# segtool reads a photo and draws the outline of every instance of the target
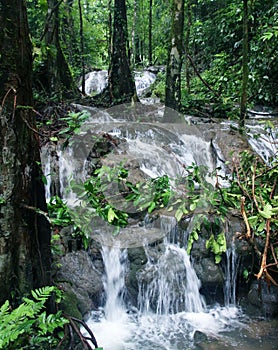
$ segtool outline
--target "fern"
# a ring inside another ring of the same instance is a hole
[[[31,292],[33,299],[25,297],[20,305],[16,309],[12,310],[9,301],[7,301],[0,307],[0,349],[22,349],[26,348],[31,349],[46,349],[48,344],[54,345],[59,342],[53,335],[54,331],[64,326],[69,321],[62,316],[61,311],[54,314],[47,315],[45,309],[45,303],[53,293],[60,299],[61,297],[61,293],[56,287],[50,286],[52,287],[44,287],[34,290]]]

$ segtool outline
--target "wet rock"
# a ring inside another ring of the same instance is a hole
[[[103,288],[102,279],[102,271],[97,270],[92,261],[88,253],[84,251],[78,251],[76,252],[69,253],[60,259],[61,266],[57,273],[57,275],[55,279],[59,286],[66,291],[75,295],[78,301],[77,304],[78,309],[83,316],[92,310],[99,302]]]
[[[273,285],[269,285],[264,281],[254,281],[251,286],[248,295],[248,300],[250,304],[255,306],[260,309],[263,314],[273,317],[278,315],[278,288]]]
[[[138,272],[147,261],[147,258],[144,250],[141,246],[140,248],[134,248],[128,249],[128,255],[130,266],[126,281],[126,285],[128,292],[129,297],[133,305],[136,305],[137,301],[138,289],[138,285],[137,274]]]
[[[203,342],[207,341],[208,338],[206,334],[202,332],[197,330],[198,331],[195,331],[193,339],[194,339],[194,343],[197,344],[201,342]]]

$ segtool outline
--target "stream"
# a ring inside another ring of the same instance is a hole
[[[102,278],[104,291],[101,304],[90,313],[87,323],[93,332],[99,344],[105,350],[183,350],[258,349],[269,350],[278,348],[277,329],[277,319],[270,319],[248,312],[241,306],[236,294],[236,283],[238,271],[238,258],[232,245],[227,251],[227,263],[224,269],[224,282],[223,287],[224,303],[218,302],[209,305],[200,291],[201,283],[185,250],[188,232],[184,237],[184,241],[177,243],[176,222],[172,217],[156,218],[151,224],[141,222],[123,230],[116,237],[110,225],[95,226],[91,236],[100,244],[104,270]],[[210,126],[205,122],[197,124],[187,116],[181,123],[167,123],[163,121],[163,106],[159,105],[155,106],[146,104],[133,107],[127,106],[119,106],[103,111],[88,107],[78,107],[89,110],[91,117],[82,127],[79,135],[75,135],[65,150],[59,149],[59,181],[62,196],[73,209],[80,204],[80,196],[70,188],[70,179],[82,182],[86,177],[86,164],[96,141],[92,136],[101,133],[121,140],[118,146],[102,158],[103,164],[113,167],[123,164],[136,169],[143,178],[152,178],[166,174],[171,178],[186,176],[185,167],[193,163],[207,168],[206,180],[214,187],[216,180],[210,173],[217,167],[223,178],[229,173],[225,165],[226,156],[224,148],[216,141],[222,138],[228,146],[234,136],[228,136],[231,122],[224,121],[218,125],[217,136],[212,142],[216,131],[214,125]],[[130,265],[128,249],[136,247],[142,248],[147,259],[144,269],[137,271],[138,293],[136,302],[130,299],[126,283]],[[249,144],[267,162],[272,154],[277,152],[278,148],[262,139],[256,140],[250,136],[262,130],[259,124],[251,120],[249,127]],[[45,175],[51,174],[51,155],[45,148],[43,157]],[[107,193],[107,198],[112,197],[120,189],[110,188]],[[51,195],[51,184],[49,180],[46,189],[47,196]],[[159,256],[154,250],[154,243],[158,241]],[[225,179],[221,185],[225,186]]]

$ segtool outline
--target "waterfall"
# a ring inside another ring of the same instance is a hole
[[[105,350],[177,350],[192,348],[194,333],[198,331],[217,337],[220,332],[228,329],[239,314],[238,308],[214,306],[207,307],[204,299],[199,291],[201,286],[185,249],[188,232],[185,234],[178,232],[175,218],[163,214],[158,219],[154,216],[149,220],[143,220],[123,230],[119,236],[113,236],[110,231],[105,231],[106,226],[95,226],[91,237],[102,245],[101,252],[105,270],[103,277],[103,302],[97,309],[92,311],[88,323],[100,345]],[[136,169],[135,179],[141,176],[145,178],[166,175],[173,178],[186,176],[185,168],[193,162],[197,165],[208,167],[207,173],[213,170],[215,165],[211,151],[211,142],[203,139],[197,128],[184,124],[177,125],[146,122],[128,122],[101,114],[96,114],[86,124],[86,130],[82,128],[80,137],[74,136],[72,141],[77,141],[77,147],[69,146],[66,150],[58,149],[59,159],[59,175],[61,194],[71,207],[77,204],[78,197],[69,187],[70,178],[84,180],[86,166],[84,164],[94,146],[94,135],[99,133],[108,134],[120,141],[117,149],[101,159],[102,163],[110,166],[117,166],[127,159],[130,171]],[[128,248],[144,249],[147,261],[136,273],[139,289],[137,302],[129,298],[126,285],[127,277],[129,273]],[[235,251],[227,251],[227,264],[225,292],[226,305],[235,305],[235,289],[237,262]],[[46,174],[51,162],[47,160],[45,167]],[[206,180],[213,183],[213,179],[208,176]],[[108,190],[107,198],[113,197]],[[113,196],[115,191],[119,189],[113,187]]]
[[[166,244],[165,253],[158,259],[157,264],[153,262],[146,249],[147,256],[149,257],[147,270],[151,271],[147,285],[142,279],[140,284],[140,276],[139,279],[139,308],[141,312],[148,312],[152,311],[159,315],[165,315],[174,314],[181,311],[194,312],[203,312],[205,309],[205,303],[203,297],[199,294],[200,282],[190,262],[190,259],[184,248],[180,248],[172,244]]]
[[[235,305],[236,305],[236,290],[238,269],[239,261],[236,251],[234,242],[232,242],[230,246],[227,248],[226,253],[225,281],[224,288],[224,302],[226,306]]]
[[[118,248],[102,247],[102,255],[105,268],[104,284],[105,296],[105,303],[104,312],[107,320],[111,321],[115,321],[119,320],[119,316],[125,315],[124,297],[125,293],[125,276],[127,268],[127,250],[121,250]]]
[[[97,71],[93,71],[85,75],[85,93],[88,95],[99,93],[103,91],[107,87],[108,83],[108,72],[105,70],[101,70]],[[136,71],[134,75],[135,75],[135,84],[138,96],[141,96],[150,86],[154,82],[156,78],[156,74],[153,73],[147,70],[142,72]]]
[[[271,165],[271,160],[273,157],[278,155],[277,138],[278,129],[276,128],[272,130],[267,133],[264,129],[263,124],[256,124],[254,125],[248,125],[249,129],[247,135],[249,136],[248,141],[253,150],[269,165]]]
[[[42,170],[44,174],[45,180],[46,178],[45,185],[45,193],[46,201],[50,201],[49,200],[51,196],[51,180],[50,176],[51,172],[51,155],[49,150],[47,147],[43,147],[41,152],[42,164]]]

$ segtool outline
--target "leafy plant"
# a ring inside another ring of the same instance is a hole
[[[232,183],[231,191],[241,197],[236,206],[241,212],[245,224],[246,230],[245,237],[253,247],[260,261],[260,267],[256,277],[260,278],[264,277],[274,284],[277,284],[272,276],[272,272],[277,271],[277,250],[278,242],[277,238],[278,226],[278,197],[277,193],[278,161],[276,154],[268,164],[267,164],[251,153],[245,151],[241,153],[239,158],[235,157],[234,164],[234,180]],[[262,241],[264,246],[263,250],[259,247],[258,241]]]
[[[47,314],[45,305],[48,299],[53,295],[56,297],[56,302],[60,302],[62,296],[60,290],[53,286],[47,286],[32,291],[31,293],[33,298],[24,297],[22,303],[16,308],[13,310],[8,300],[0,307],[0,349],[50,349],[56,346],[63,336],[63,326],[68,323],[68,320],[62,316],[61,311],[59,311],[55,314]]]
[[[70,112],[67,117],[64,117],[60,119],[65,122],[68,125],[58,133],[61,135],[66,134],[78,134],[79,131],[82,124],[88,119],[90,115],[89,113],[85,111],[80,111],[82,112]]]
[[[100,168],[95,170],[93,176],[88,179],[84,184],[85,192],[84,194],[90,204],[99,216],[109,223],[117,227],[126,227],[128,223],[130,208],[132,205],[132,213],[138,212],[139,213],[145,210],[150,213],[158,208],[165,207],[168,203],[171,193],[170,189],[169,178],[165,176],[147,180],[144,182],[134,184],[128,180],[128,170],[122,167],[109,168],[105,165]]]

